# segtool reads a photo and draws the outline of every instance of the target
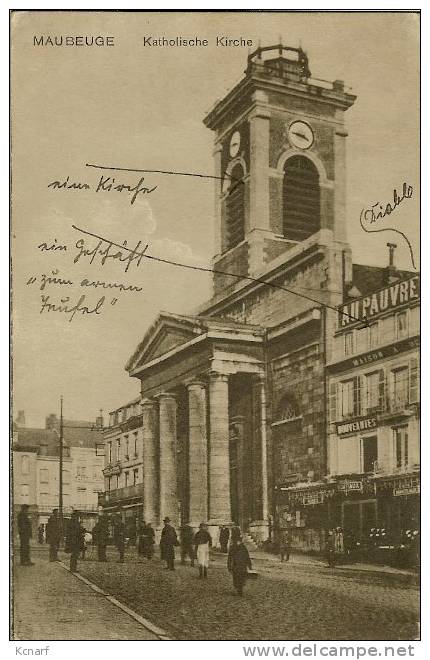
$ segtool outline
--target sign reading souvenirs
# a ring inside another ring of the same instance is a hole
[[[368,417],[356,419],[352,421],[346,422],[336,423],[336,430],[338,435],[345,435],[359,431],[363,431],[375,428],[377,427],[377,418],[373,416],[372,417]]]
[[[406,280],[396,282],[370,295],[354,300],[347,304],[339,307],[339,327],[343,327],[351,325],[359,321],[364,321],[374,317],[388,310],[420,298],[420,280],[419,276],[415,276]]]

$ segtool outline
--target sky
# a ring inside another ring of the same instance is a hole
[[[43,426],[46,414],[59,411],[59,398],[62,393],[66,418],[94,420],[100,408],[106,413],[139,395],[139,380],[129,377],[124,366],[160,310],[191,314],[211,293],[211,276],[143,259],[139,266],[111,260],[104,265],[79,257],[75,244],[83,236],[72,224],[119,243],[148,245],[147,254],[209,267],[214,253],[213,183],[210,179],[145,173],[144,185],[155,191],[139,195],[132,206],[127,192],[93,190],[102,172],[85,164],[213,174],[213,134],[201,122],[207,111],[241,79],[246,66],[247,48],[214,46],[217,34],[252,39],[255,46],[279,43],[306,49],[313,77],[328,80],[343,79],[358,99],[347,113],[347,231],[355,262],[379,265],[387,264],[387,242],[397,242],[396,265],[413,270],[406,241],[392,232],[364,234],[359,224],[360,209],[391,200],[394,188],[400,191],[405,181],[414,191],[389,219],[389,225],[406,233],[414,249],[415,265],[419,268],[419,21],[416,13],[343,13],[339,12],[233,13],[56,12],[16,11],[12,23],[12,232],[14,411],[25,410],[27,426]],[[102,35],[115,37],[115,47],[71,47],[33,46],[33,36]],[[72,306],[84,292],[89,310],[106,294],[100,313],[68,315],[42,308],[42,296],[49,296],[45,304],[59,304],[67,295]],[[208,48],[143,47],[143,37],[209,38]],[[142,287],[142,291],[83,290],[80,284],[84,278]],[[74,190],[52,189],[48,184],[69,178],[69,182],[87,183],[92,189]],[[103,172],[116,178],[115,184],[136,185],[137,174]],[[72,285],[43,284],[43,275],[72,281]],[[68,249],[48,252],[38,247],[55,241]],[[87,236],[86,247],[95,247],[96,242]]]

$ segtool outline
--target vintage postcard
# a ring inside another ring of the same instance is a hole
[[[420,603],[420,11],[206,11],[15,10],[10,13],[11,44],[12,296],[13,399],[11,427],[12,483],[12,639],[44,655],[45,640],[279,640],[279,655],[318,655],[316,646],[305,652],[306,641],[375,640],[402,641],[419,639]],[[250,644],[244,655],[272,654]]]

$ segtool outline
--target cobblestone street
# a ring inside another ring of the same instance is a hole
[[[110,549],[106,565],[93,560],[79,561],[78,572],[135,612],[165,630],[171,638],[185,640],[271,640],[410,640],[418,637],[419,603],[418,588],[407,575],[368,570],[358,571],[325,568],[324,564],[293,556],[290,563],[282,565],[274,559],[254,558],[254,566],[259,574],[258,580],[248,582],[243,600],[234,594],[230,576],[225,567],[226,557],[214,553],[208,579],[204,581],[197,579],[197,569],[177,563],[175,572],[166,571],[157,556],[150,562],[137,558],[134,549],[127,552],[125,564],[117,563],[116,553]],[[55,621],[60,621],[61,639],[154,639],[158,638],[137,623],[56,564],[48,564],[44,550],[34,553],[36,565],[32,568],[17,567],[16,610],[16,631],[20,638],[55,639]],[[34,592],[38,573],[48,588],[44,594]],[[29,586],[25,589],[22,573],[31,574]],[[93,599],[97,599],[97,607],[90,607]],[[61,557],[68,565],[68,554]]]

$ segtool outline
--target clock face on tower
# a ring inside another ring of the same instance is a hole
[[[300,120],[296,120],[290,125],[288,129],[288,138],[291,144],[297,148],[302,149],[307,149],[311,147],[314,141],[314,135],[311,127],[305,122]]]
[[[230,157],[234,158],[238,154],[240,146],[240,135],[239,131],[235,131],[232,136],[230,142],[229,149]]]

